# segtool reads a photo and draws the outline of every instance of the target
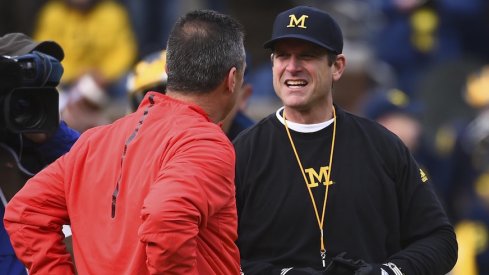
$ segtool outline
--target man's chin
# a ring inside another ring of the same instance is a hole
[[[299,109],[305,105],[305,101],[304,98],[300,97],[289,97],[282,101],[285,106],[291,107],[289,108]]]

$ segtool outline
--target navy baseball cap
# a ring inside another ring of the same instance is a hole
[[[281,13],[276,17],[273,25],[272,38],[265,43],[263,47],[272,49],[275,42],[282,39],[291,38],[299,39],[307,41],[323,47],[336,54],[342,53],[343,47],[343,38],[341,30],[336,21],[327,13],[319,9],[307,6],[298,6]]]

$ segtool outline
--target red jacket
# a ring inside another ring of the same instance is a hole
[[[7,206],[4,221],[17,255],[30,269],[31,274],[73,274],[73,268],[63,243],[62,224],[71,224],[76,268],[80,274],[239,274],[239,253],[235,243],[237,236],[237,220],[234,188],[235,158],[233,146],[218,125],[212,123],[200,107],[181,102],[158,93],[148,93],[137,111],[109,125],[91,129],[84,133],[70,151],[31,179]]]

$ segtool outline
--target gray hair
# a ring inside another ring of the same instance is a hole
[[[209,92],[217,87],[225,78],[232,67],[236,67],[237,70],[243,72],[245,61],[244,38],[244,31],[242,25],[237,21],[231,17],[211,10],[197,10],[189,13],[179,18],[175,24],[169,36],[167,47],[167,71],[168,77],[167,84],[167,88],[174,91],[193,93],[197,92],[204,93]]]

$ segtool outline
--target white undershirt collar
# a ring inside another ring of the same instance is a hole
[[[334,118],[332,118],[324,122],[313,124],[302,124],[293,122],[288,120],[287,123],[288,128],[294,131],[304,133],[310,133],[319,131],[327,127],[334,122]],[[280,107],[276,112],[276,116],[281,123],[285,125],[284,120],[282,115],[281,114],[282,110],[284,110],[284,107]]]

